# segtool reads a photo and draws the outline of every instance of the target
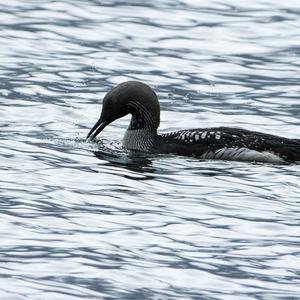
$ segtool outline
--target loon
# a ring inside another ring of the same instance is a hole
[[[187,156],[194,156],[203,159],[212,159],[255,162],[276,163],[288,163],[300,161],[300,139],[291,139],[263,133],[238,128],[222,127],[218,127],[195,129],[188,129],[162,134],[158,134],[157,130],[160,124],[160,107],[157,95],[151,87],[141,82],[135,81],[126,81],[111,89],[105,96],[103,100],[102,112],[99,119],[87,135],[87,139],[94,140],[99,133],[110,123],[128,114],[132,115],[131,121],[123,139],[123,147],[129,150],[166,154],[173,154]]]

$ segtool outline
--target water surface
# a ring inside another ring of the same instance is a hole
[[[299,121],[300,111],[300,8],[297,0],[275,1],[191,1],[187,0],[142,2],[138,1],[49,1],[27,1],[13,0],[0,3],[0,179],[1,224],[0,229],[0,298],[9,300],[139,299],[203,299],[207,300],[300,299],[299,165],[277,165],[199,160],[169,155],[132,155],[121,149],[121,140],[129,120],[127,116],[106,128],[99,144],[85,142],[85,135],[100,115],[102,97],[114,85],[126,80],[140,80],[152,86],[159,96],[162,110],[160,132],[188,128],[218,126],[234,126],[300,139]]]

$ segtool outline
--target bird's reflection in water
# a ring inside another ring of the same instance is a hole
[[[156,171],[152,161],[153,157],[144,153],[136,152],[113,151],[107,148],[105,149],[101,149],[94,151],[94,155],[101,160],[105,161],[109,164],[113,166],[122,166],[129,170],[140,173],[152,173]]]

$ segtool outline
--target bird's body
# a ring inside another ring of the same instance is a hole
[[[121,84],[112,89],[104,98],[102,112],[100,118],[90,132],[88,136],[94,138],[107,125],[113,121],[129,113],[133,116],[123,139],[123,144],[124,148],[131,150],[159,153],[170,153],[179,155],[194,156],[204,159],[214,159],[279,163],[300,161],[300,140],[286,138],[268,134],[236,128],[220,127],[197,129],[190,129],[162,134],[156,133],[160,122],[160,109],[157,97],[153,90],[148,85],[134,81],[130,81]]]

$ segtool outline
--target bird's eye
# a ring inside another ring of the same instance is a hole
[[[111,106],[112,102],[111,97],[104,97],[103,102],[103,106],[107,107]]]

